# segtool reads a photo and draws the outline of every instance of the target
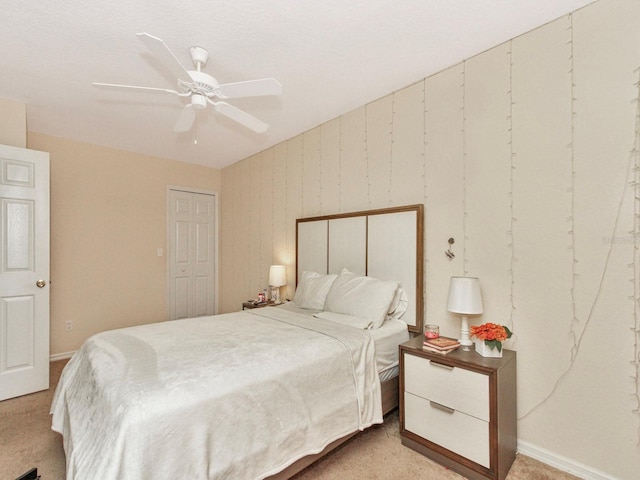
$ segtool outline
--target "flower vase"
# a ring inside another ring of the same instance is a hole
[[[477,353],[484,357],[488,357],[501,358],[502,356],[502,350],[499,351],[497,348],[492,348],[485,344],[484,340],[480,339],[474,339],[475,349]]]

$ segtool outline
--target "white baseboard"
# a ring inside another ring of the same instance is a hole
[[[70,352],[66,352],[50,355],[50,362],[67,359],[71,358],[75,352],[76,351],[72,351]]]
[[[519,440],[517,446],[518,452],[560,470],[571,474],[585,480],[621,480],[616,477],[552,452],[527,442]]]

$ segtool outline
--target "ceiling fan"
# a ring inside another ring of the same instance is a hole
[[[202,70],[208,59],[208,52],[204,48],[196,46],[189,48],[195,70],[187,70],[173,53],[161,39],[146,33],[137,33],[138,37],[154,55],[164,62],[177,79],[177,90],[161,88],[93,82],[94,86],[121,89],[131,89],[167,93],[187,98],[189,102],[183,109],[173,129],[176,132],[188,132],[192,127],[196,117],[196,110],[205,110],[209,103],[217,112],[233,120],[258,133],[267,131],[268,125],[250,114],[224,101],[230,98],[275,95],[282,94],[282,85],[275,78],[268,78],[223,84],[219,84],[216,79]]]

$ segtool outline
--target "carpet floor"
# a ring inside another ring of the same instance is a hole
[[[400,439],[397,409],[386,417],[384,424],[373,427],[359,434],[327,456],[296,475],[294,480],[312,480],[379,479],[463,480],[461,476],[448,470],[423,456],[403,446]],[[60,435],[52,431],[49,410],[54,390],[66,361],[51,362],[50,388],[44,391],[0,402],[0,480],[13,480],[35,466],[43,480],[65,480],[65,458]],[[576,477],[522,455],[518,455],[508,475],[506,480],[576,480]]]

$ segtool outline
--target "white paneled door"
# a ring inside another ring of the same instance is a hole
[[[49,157],[47,153],[0,145],[0,357],[0,401],[49,388],[49,192]]]
[[[168,261],[169,265],[168,294],[169,319],[173,320],[177,319],[211,315],[215,314],[216,260],[215,246],[216,230],[216,220],[215,195],[169,189],[169,248]]]

